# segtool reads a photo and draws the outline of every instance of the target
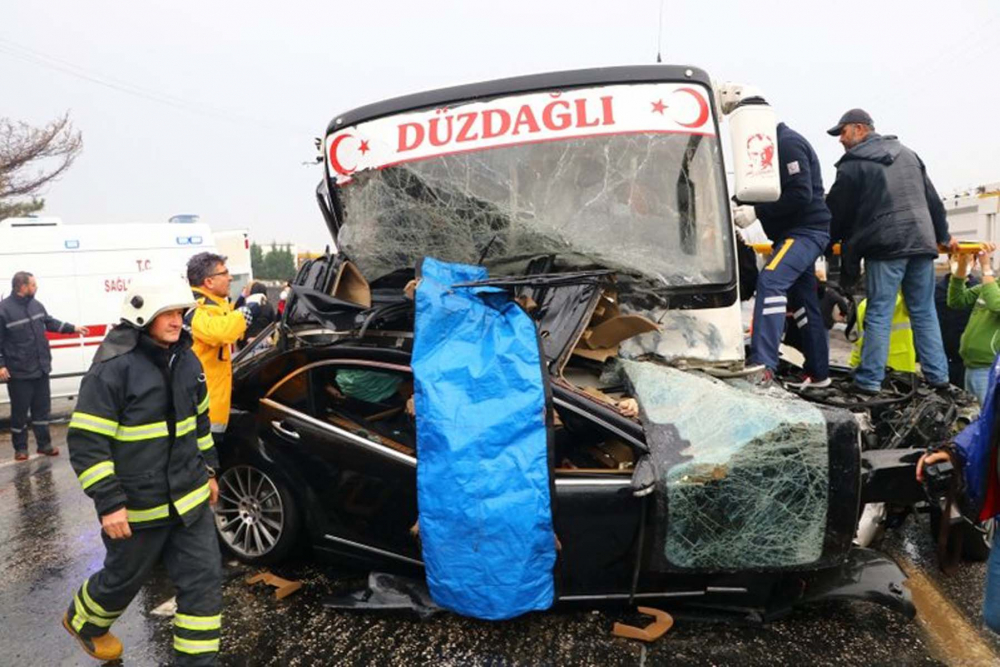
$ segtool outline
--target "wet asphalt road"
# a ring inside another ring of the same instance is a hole
[[[924,516],[889,535],[883,547],[913,576],[922,611],[917,621],[908,621],[876,605],[858,602],[822,604],[763,626],[689,620],[680,614],[672,631],[652,646],[610,636],[614,621],[635,619],[622,610],[583,610],[536,614],[506,623],[486,623],[444,614],[424,622],[409,616],[325,611],[321,604],[325,596],[358,588],[365,576],[329,565],[308,564],[308,556],[273,571],[304,582],[304,589],[279,602],[264,585],[248,586],[243,582],[253,571],[228,560],[226,568],[224,623],[221,665],[608,665],[885,665],[1000,664],[1000,642],[981,628],[980,614],[984,565],[966,563],[957,574],[947,578],[937,573]],[[65,426],[56,426],[53,437],[64,453],[55,459],[35,457],[24,463],[14,463],[6,429],[0,425],[0,616],[0,665],[94,665],[58,623],[76,587],[103,562],[103,550],[92,505],[82,492],[65,455]],[[126,646],[124,665],[157,665],[170,663],[171,619],[150,613],[174,594],[164,572],[157,572],[113,629]]]

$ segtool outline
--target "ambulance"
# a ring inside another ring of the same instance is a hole
[[[71,225],[52,217],[29,217],[0,220],[0,299],[10,295],[12,275],[20,270],[32,273],[38,281],[37,298],[54,318],[89,328],[89,335],[47,333],[53,357],[51,384],[54,414],[68,410],[77,393],[82,376],[90,366],[94,353],[109,329],[119,321],[120,304],[133,277],[147,270],[172,270],[184,275],[188,259],[194,254],[205,251],[218,252],[212,230],[205,224],[144,223]],[[5,385],[0,382],[0,418],[9,417],[9,397]]]

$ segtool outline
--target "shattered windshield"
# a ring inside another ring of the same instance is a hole
[[[327,138],[331,173],[336,177],[343,216],[338,245],[370,280],[414,264],[422,256],[470,264],[484,263],[494,273],[516,273],[527,259],[543,254],[557,255],[558,266],[600,266],[635,275],[665,287],[729,283],[732,279],[732,243],[725,214],[726,200],[719,147],[703,93],[666,83],[527,95],[441,110],[427,118],[425,112],[365,123]],[[463,131],[472,138],[470,149],[447,151]],[[681,126],[701,122],[698,132]],[[398,161],[410,151],[416,156],[410,161]],[[367,158],[376,168],[361,169]],[[671,108],[676,117],[662,120]]]

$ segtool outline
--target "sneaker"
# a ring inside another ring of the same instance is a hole
[[[800,391],[811,389],[829,388],[832,384],[832,380],[828,377],[822,380],[817,380],[808,375],[806,375],[800,382],[790,382],[786,383],[786,386]]]
[[[38,454],[48,456],[59,456],[60,452],[59,448],[54,446],[46,450],[38,449]]]
[[[771,386],[774,382],[774,371],[768,368],[765,368],[749,379],[751,384],[759,388],[765,389]]]
[[[946,397],[956,398],[960,396],[964,393],[964,390],[952,384],[946,382],[939,384],[929,384],[932,389],[939,394]]]
[[[14,457],[14,461],[25,461],[29,459],[27,452],[23,451],[16,451]]]
[[[882,388],[872,389],[854,383],[851,387],[851,392],[862,397],[870,398],[877,396],[880,392]]]
[[[94,637],[83,637],[72,628],[68,620],[68,614],[64,614],[62,621],[63,626],[78,642],[86,653],[97,660],[106,661],[117,660],[121,656],[123,649],[121,641],[110,632]]]

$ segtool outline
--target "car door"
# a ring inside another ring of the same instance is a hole
[[[259,429],[305,481],[321,513],[322,534],[315,543],[334,552],[365,559],[377,558],[412,565],[421,564],[417,534],[415,435],[412,419],[407,413],[408,392],[413,393],[408,367],[365,360],[328,360],[301,367],[281,380],[261,402]]]
[[[630,588],[635,567],[643,504],[649,497],[635,497],[631,483],[632,471],[643,453],[644,445],[633,433],[619,427],[614,416],[591,399],[554,386],[553,401],[557,416],[555,428],[555,484],[554,523],[560,546],[560,600],[613,599],[626,595]]]

